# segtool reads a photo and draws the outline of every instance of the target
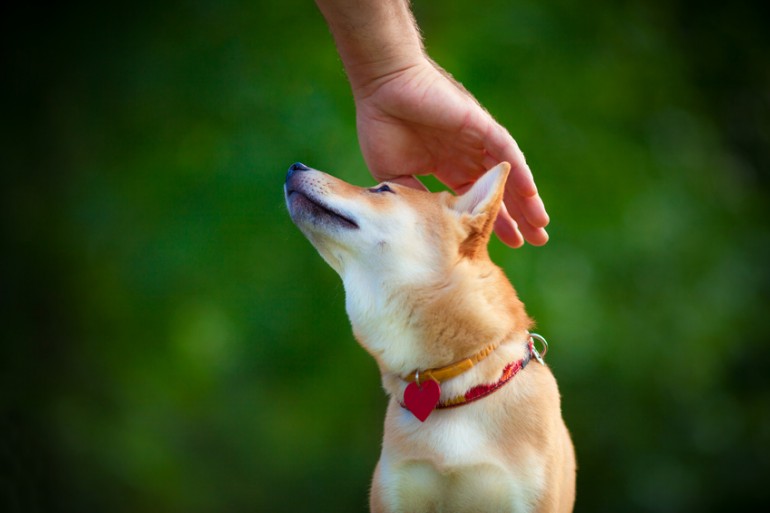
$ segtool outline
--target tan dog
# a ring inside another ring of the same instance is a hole
[[[300,164],[293,164],[286,178],[285,196],[292,219],[344,282],[347,310],[356,339],[377,360],[390,401],[386,416],[382,452],[373,479],[370,503],[372,512],[567,512],[573,510],[575,482],[575,459],[570,437],[562,419],[556,381],[535,350],[529,328],[533,324],[504,273],[490,261],[486,248],[501,201],[510,166],[503,162],[482,176],[467,193],[457,197],[445,192],[435,194],[388,183],[371,188],[356,187]]]

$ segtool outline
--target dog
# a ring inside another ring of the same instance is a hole
[[[296,162],[289,168],[284,187],[285,200],[292,220],[344,282],[346,308],[355,338],[378,362],[384,388],[389,396],[381,454],[373,477],[369,504],[372,512],[572,512],[575,493],[576,468],[573,444],[561,414],[560,397],[556,382],[535,346],[542,340],[529,332],[533,323],[503,271],[491,261],[486,248],[501,204],[510,164],[503,162],[482,175],[465,194],[455,196],[448,192],[431,193],[388,182],[367,188],[358,187]]]

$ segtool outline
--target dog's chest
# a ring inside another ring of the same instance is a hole
[[[543,464],[534,453],[522,452],[519,461],[508,461],[497,446],[480,433],[472,422],[440,425],[423,431],[412,437],[412,447],[407,451],[389,451],[386,443],[380,462],[379,484],[384,501],[389,504],[391,511],[427,511],[476,512],[482,511],[509,512],[522,512],[533,511],[543,490],[545,469]]]
[[[392,511],[442,511],[458,513],[465,512],[526,512],[533,511],[541,493],[541,480],[522,475],[514,475],[511,471],[490,463],[482,463],[440,471],[428,461],[411,461],[383,473],[383,497],[390,506]]]

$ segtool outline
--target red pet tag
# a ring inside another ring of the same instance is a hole
[[[411,412],[423,423],[435,408],[439,401],[441,392],[439,383],[434,380],[430,379],[419,385],[415,382],[410,383],[406,388],[404,394],[404,406]]]

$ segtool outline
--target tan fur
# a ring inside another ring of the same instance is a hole
[[[391,397],[386,416],[382,453],[373,478],[370,505],[372,512],[571,512],[575,490],[575,461],[571,440],[561,417],[559,391],[550,369],[533,361],[507,385],[481,400],[449,410],[434,410],[423,424],[400,405],[406,384],[402,377],[415,370],[437,368],[467,358],[493,342],[500,346],[472,369],[441,384],[441,399],[456,397],[476,385],[495,383],[506,365],[524,357],[532,322],[504,273],[489,258],[486,247],[502,198],[504,184],[510,167],[504,163],[491,170],[465,194],[457,198],[447,193],[432,194],[387,183],[392,193],[356,187],[312,169],[289,174],[285,190],[291,217],[343,280],[346,291],[346,306],[357,341],[378,361],[385,389]]]

